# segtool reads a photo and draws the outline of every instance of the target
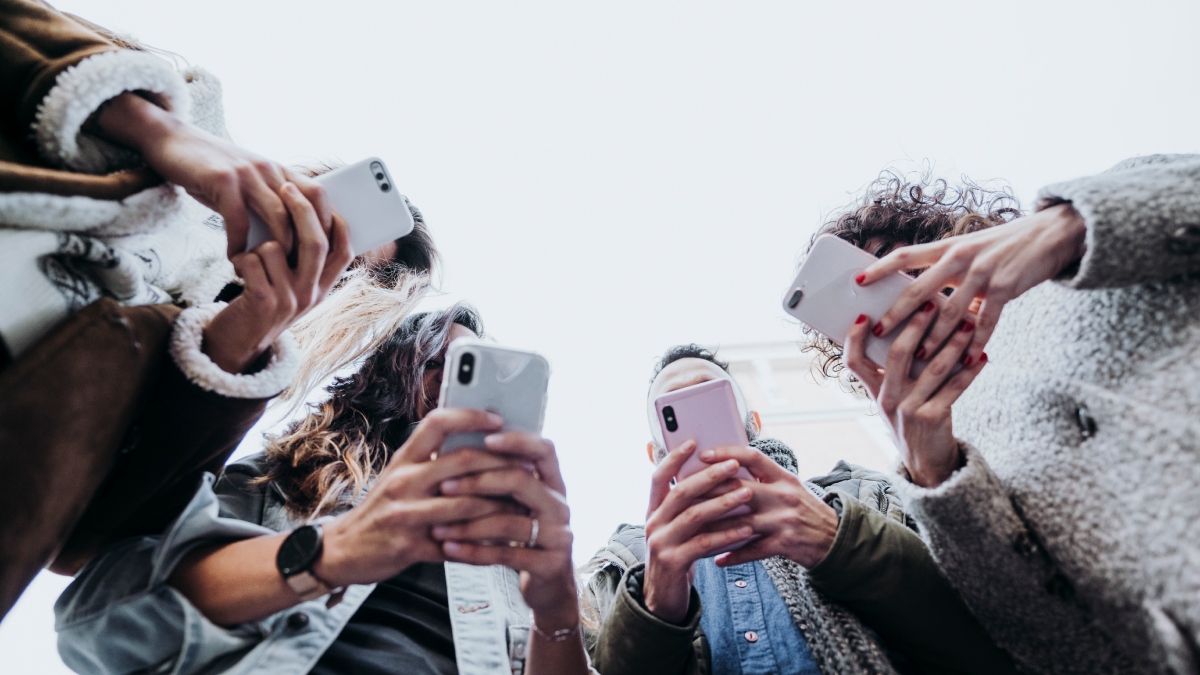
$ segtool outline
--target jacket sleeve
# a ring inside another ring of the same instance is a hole
[[[1153,155],[1126,160],[1103,173],[1045,187],[1038,194],[1039,209],[1069,201],[1086,221],[1086,252],[1076,273],[1062,280],[1071,286],[1082,289],[1116,287],[1169,280],[1200,271],[1200,155]]]
[[[920,524],[936,563],[996,644],[1009,651],[1018,663],[1037,673],[1046,653],[1071,651],[1070,661],[1078,666],[1076,672],[1100,672],[1117,658],[1111,640],[1093,626],[1084,609],[1075,601],[1071,585],[1040,544],[1036,534],[1023,518],[1020,510],[981,455],[964,442],[965,465],[940,486],[925,489],[908,483],[905,491],[911,513]]]
[[[699,596],[693,587],[687,616],[681,625],[671,624],[656,617],[645,608],[642,593],[644,564],[638,564],[627,571],[618,586],[611,610],[604,619],[591,656],[593,668],[605,675],[643,675],[647,673],[666,675],[686,675],[696,672],[696,657],[693,642],[699,624],[701,609]]]
[[[923,673],[1016,673],[1009,656],[994,644],[957,594],[942,575],[923,541],[906,526],[847,495],[831,492],[826,498],[840,497],[842,508],[841,519],[833,545],[824,559],[808,572],[810,582],[827,596],[854,612],[882,637],[888,646],[903,653],[920,665]]]
[[[137,158],[128,151],[81,132],[85,121],[107,100],[128,90],[149,94],[155,102],[187,119],[190,103],[185,81],[167,61],[145,52],[120,48],[98,33],[38,0],[0,0],[0,100],[6,137],[24,139],[33,130],[41,158],[52,165],[90,173],[102,173],[131,164]]]

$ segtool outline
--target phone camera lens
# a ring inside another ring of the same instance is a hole
[[[379,172],[375,173],[375,178],[378,180],[383,180],[385,177],[383,173],[382,172]]]
[[[672,406],[665,406],[662,413],[666,427],[669,432],[677,432],[678,426],[674,410]]]
[[[458,381],[465,385],[471,382],[473,374],[475,358],[473,354],[469,353],[465,353],[461,356],[458,372]]]
[[[382,183],[380,187],[382,191],[386,192],[390,190],[390,185],[387,183]]]

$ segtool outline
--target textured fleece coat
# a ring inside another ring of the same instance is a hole
[[[1200,378],[1200,238],[1200,155],[1136,157],[1098,175],[1047,187],[1040,194],[1042,207],[1069,200],[1087,221],[1087,252],[1074,275],[1034,288],[1006,307],[988,349],[989,365],[954,407],[955,432],[966,450],[966,465],[936,489],[907,488],[910,511],[921,524],[940,565],[993,637],[1031,671],[1046,673],[1164,672],[1189,673],[1200,671]]]

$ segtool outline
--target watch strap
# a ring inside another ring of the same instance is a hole
[[[291,590],[303,601],[309,601],[330,593],[333,590],[308,570],[304,570],[290,576],[285,577],[285,581]]]

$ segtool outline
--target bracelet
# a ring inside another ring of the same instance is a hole
[[[531,630],[545,640],[552,642],[563,642],[579,632],[580,626],[578,622],[573,626],[569,628],[559,629],[548,634],[538,627],[535,622],[531,622]]]

